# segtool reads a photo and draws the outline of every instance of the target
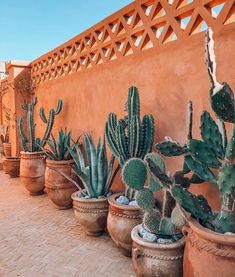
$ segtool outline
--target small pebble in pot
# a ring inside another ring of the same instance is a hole
[[[137,202],[134,200],[132,201],[130,201],[129,204],[131,206],[137,206]]]
[[[158,243],[163,244],[169,244],[174,243],[174,240],[173,239],[169,239],[159,238],[157,240]]]
[[[129,203],[129,199],[126,197],[122,195],[120,196],[116,199],[117,204],[118,203],[124,205],[128,205]]]

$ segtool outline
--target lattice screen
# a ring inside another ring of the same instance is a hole
[[[97,65],[117,59],[121,57],[136,54],[147,49],[162,47],[168,43],[172,43],[177,40],[186,39],[197,33],[205,31],[209,26],[213,28],[214,24],[223,26],[235,22],[235,0],[155,0],[143,1],[137,0],[130,5],[114,14],[106,20],[101,22],[59,47],[36,60],[32,64],[32,74],[33,84],[37,85],[42,82],[58,78],[79,71],[87,69]]]

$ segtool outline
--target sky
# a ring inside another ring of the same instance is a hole
[[[134,1],[132,0],[86,0],[88,1],[74,0],[7,0],[8,1],[0,0],[0,61],[17,60],[27,60],[31,61],[56,47],[87,29],[126,5]]]

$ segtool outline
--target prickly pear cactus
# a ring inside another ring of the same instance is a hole
[[[35,128],[36,124],[34,122],[34,107],[36,106],[37,102],[37,98],[36,95],[33,99],[32,103],[26,104],[22,104],[22,109],[24,109],[27,113],[27,129],[28,133],[26,136],[23,129],[23,118],[21,117],[18,118],[18,129],[20,137],[22,149],[26,152],[36,152],[41,151],[41,147],[44,147],[51,134],[52,129],[54,124],[55,115],[59,114],[62,108],[62,102],[60,99],[58,102],[56,110],[52,109],[50,111],[49,116],[50,117],[46,118],[43,107],[40,110],[40,116],[43,122],[47,125],[45,133],[42,139],[42,140],[39,138],[35,138]]]

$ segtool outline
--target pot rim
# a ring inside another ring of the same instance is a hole
[[[73,164],[75,163],[73,159],[67,160],[63,160],[59,161],[55,160],[52,160],[48,158],[46,160],[46,164],[49,165],[68,165]]]
[[[124,193],[116,193],[112,195],[108,198],[108,200],[109,204],[114,207],[122,210],[129,210],[133,211],[137,210],[135,211],[141,210],[138,206],[134,205],[128,205],[120,204],[116,202],[116,198],[117,198],[122,195],[124,195]]]
[[[33,152],[29,152],[21,151],[20,154],[23,155],[35,156],[39,156],[40,155],[45,157],[45,153],[43,151]]]
[[[176,242],[167,244],[162,244],[154,242],[150,242],[142,239],[139,234],[138,231],[140,227],[143,224],[139,224],[132,229],[131,234],[132,241],[146,248],[157,249],[165,249],[167,250],[172,249],[176,249],[184,246],[185,244],[185,238],[184,236]]]
[[[235,234],[233,235],[225,235],[221,233],[215,232],[201,225],[196,219],[190,218],[190,219],[188,222],[189,226],[192,230],[194,232],[201,237],[207,240],[217,243],[229,245],[235,245]],[[187,227],[185,228],[187,229]],[[187,234],[187,230],[186,231]]]
[[[71,195],[71,197],[73,200],[74,201],[82,203],[93,203],[97,202],[95,203],[100,202],[100,203],[102,202],[106,202],[108,201],[107,197],[103,198],[91,198],[87,199],[78,197],[77,195],[79,191],[79,190],[75,192]]]
[[[11,145],[11,142],[4,142],[1,144],[6,145]]]
[[[5,157],[1,159],[4,161],[20,161],[21,158],[19,157]]]

